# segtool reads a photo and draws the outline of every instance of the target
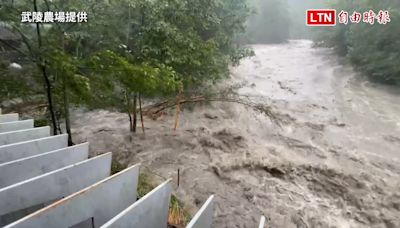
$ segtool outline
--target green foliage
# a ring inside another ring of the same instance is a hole
[[[49,123],[47,119],[34,119],[34,127],[41,127],[48,126]]]
[[[89,105],[97,107],[112,107],[123,108],[126,96],[131,97],[140,94],[146,98],[173,96],[182,89],[189,90],[211,84],[228,75],[229,64],[236,64],[243,58],[252,54],[250,50],[238,46],[236,42],[238,35],[244,31],[244,25],[250,11],[246,1],[240,0],[223,1],[219,0],[122,0],[118,1],[98,0],[68,0],[47,0],[25,1],[3,0],[0,6],[0,21],[7,25],[7,28],[20,38],[22,44],[15,47],[27,64],[37,69],[30,80],[48,87],[53,97],[55,112],[68,117],[68,108],[73,105]],[[32,11],[35,7],[40,11],[85,11],[88,15],[88,23],[69,23],[36,24],[20,23],[21,12]],[[22,89],[22,85],[10,83],[7,84],[7,90],[12,89],[12,84]],[[46,93],[42,86],[36,86],[41,93]],[[48,79],[50,85],[46,85],[44,78]],[[3,65],[0,70],[6,70]]]
[[[139,176],[138,188],[137,190],[138,198],[140,198],[144,196],[152,190],[153,190],[155,186],[151,183],[151,179],[150,178],[147,174],[143,173],[140,173]]]
[[[122,164],[115,159],[112,160],[111,169],[111,175],[115,174],[127,168],[127,166]]]
[[[95,75],[105,77],[112,80],[109,80],[114,83],[115,89],[124,88],[126,92],[139,92],[147,96],[153,96],[160,94],[167,93],[171,91],[176,91],[179,81],[176,76],[176,74],[171,67],[166,66],[163,64],[152,66],[148,63],[143,63],[136,65],[131,63],[128,58],[119,55],[109,50],[97,54],[92,58],[91,65],[95,74]]]
[[[324,41],[325,45],[335,48],[339,54],[347,57],[359,70],[367,75],[374,80],[385,83],[398,84],[400,81],[400,67],[399,63],[400,55],[400,2],[395,0],[373,1],[369,0],[356,2],[348,0],[338,0],[333,6],[338,10],[346,10],[351,14],[353,11],[362,12],[372,9],[376,14],[380,10],[387,10],[390,12],[391,22],[385,25],[377,24],[372,25],[364,23],[356,24],[341,25],[327,29],[322,30],[318,39]]]
[[[1,84],[0,89],[0,102],[10,100],[16,98],[28,98],[39,93],[40,93],[39,84],[32,78],[35,78],[37,73],[36,69],[28,66],[23,66],[26,68],[20,69],[14,69],[10,67],[10,62],[6,61],[0,60],[0,80]]]
[[[175,195],[171,195],[169,213],[168,219],[168,223],[173,226],[178,227],[182,226],[183,227],[189,223],[192,218],[191,214],[189,212],[185,207],[184,203],[179,200]]]
[[[54,83],[53,91],[58,101],[55,103],[61,104],[63,98],[64,92],[68,94],[67,95],[73,104],[85,104],[88,100],[90,96],[90,83],[88,78],[80,74],[78,68],[79,60],[60,49],[54,49],[46,53],[46,59],[48,62],[48,71],[52,74]],[[68,88],[65,91],[64,88]]]
[[[118,38],[119,47],[127,47],[122,49],[108,48],[115,52],[119,52],[120,56],[127,57],[128,61],[135,65],[145,64],[166,69],[163,65],[171,68],[187,88],[209,81],[215,81],[227,74],[228,65],[237,59],[245,56],[238,54],[238,49],[234,43],[235,36],[244,30],[243,26],[248,13],[248,9],[244,1],[229,1],[207,0],[184,1],[178,0],[165,2],[159,1],[138,0],[136,1],[121,1],[112,5],[117,17],[126,20],[124,24],[119,21],[109,21],[105,23],[118,24],[121,29],[113,32],[112,36]],[[111,25],[105,27],[108,29]]]

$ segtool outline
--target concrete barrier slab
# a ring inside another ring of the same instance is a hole
[[[95,184],[50,205],[15,222],[6,226],[7,228],[16,227],[20,228],[65,227],[99,227],[103,224],[122,211],[131,204],[136,201],[136,192],[138,181],[139,165],[135,165]]]
[[[260,220],[259,228],[265,228],[265,223],[266,219],[263,215]]]
[[[19,115],[15,113],[11,114],[6,114],[0,115],[0,123],[11,122],[18,121],[19,119]]]
[[[111,158],[111,153],[107,153],[82,162],[77,163],[24,181],[18,183],[4,188],[0,189],[0,215],[3,215],[43,203],[62,198],[82,189],[105,178],[110,174]],[[41,226],[44,227],[59,227],[57,226]]]
[[[17,143],[0,146],[0,164],[3,163],[23,158],[28,157],[55,150],[67,147],[68,145],[68,134],[63,134],[65,135],[60,135],[31,140]]]
[[[186,227],[187,228],[211,228],[212,226],[214,210],[214,197],[212,194],[200,209],[195,215],[190,222]]]
[[[147,194],[132,205],[126,209],[102,226],[100,228],[126,228],[130,227],[151,228],[167,228],[168,213],[172,189],[171,180],[168,180]]]
[[[89,144],[87,143],[82,144],[66,148],[37,155],[1,164],[0,165],[0,189],[5,187],[34,177],[73,164],[86,160],[88,158]]]
[[[14,143],[26,141],[34,139],[42,138],[50,136],[50,127],[46,126],[48,127],[43,127],[24,130],[15,131],[3,133],[0,133],[0,146]]]
[[[34,127],[34,120],[32,119],[28,119],[30,120],[26,120],[10,122],[0,123],[0,133],[4,133],[7,132],[20,130],[29,129]]]

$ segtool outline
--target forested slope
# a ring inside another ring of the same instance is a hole
[[[339,0],[332,4],[339,14],[342,10],[349,12],[349,16],[355,11],[362,13],[372,9],[376,15],[381,10],[388,10],[390,14],[390,22],[386,24],[380,24],[375,21],[373,25],[362,22],[358,23],[340,24],[334,27],[326,28],[319,32],[318,41],[324,41],[324,45],[335,48],[340,55],[345,56],[361,71],[374,80],[385,83],[394,84],[399,84],[400,80],[400,4],[399,0],[387,0],[377,1],[371,0],[361,1]]]

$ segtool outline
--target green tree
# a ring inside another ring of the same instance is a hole
[[[249,13],[246,3],[240,0],[225,1],[213,0],[122,0],[118,1],[98,0],[81,1],[77,0],[36,0],[32,2],[5,0],[5,4],[0,7],[1,21],[5,22],[11,31],[19,35],[24,45],[14,49],[24,54],[29,65],[36,65],[38,69],[33,78],[44,85],[52,123],[55,134],[61,132],[60,119],[64,117],[70,144],[72,144],[69,110],[71,105],[87,104],[97,107],[116,107],[127,111],[131,121],[130,125],[132,130],[136,129],[137,99],[141,107],[141,97],[149,98],[171,96],[181,91],[202,88],[228,74],[229,65],[234,64],[250,53],[247,49],[239,47],[236,42],[239,33],[244,31],[244,24]],[[20,24],[20,13],[24,11],[87,11],[89,23],[55,23],[47,25],[39,24]]]
[[[346,9],[351,15],[353,11],[362,12],[373,10],[376,14],[381,10],[388,10],[390,13],[391,22],[385,25],[382,25],[376,22],[372,25],[366,23],[342,25],[330,28],[323,29],[320,33],[318,39],[324,41],[325,45],[335,48],[339,54],[346,57],[362,72],[374,80],[385,83],[396,84],[400,83],[400,68],[398,62],[400,55],[400,28],[399,24],[400,14],[400,2],[395,0],[372,1],[372,0],[361,1],[339,0],[332,5],[339,12]]]

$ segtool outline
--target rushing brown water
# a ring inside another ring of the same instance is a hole
[[[132,137],[129,133],[126,114],[105,111],[77,112],[74,116],[74,134],[82,140],[91,142],[92,154],[109,151],[115,152],[115,158],[126,164],[143,163],[142,172],[151,171],[156,179],[160,176],[176,178],[177,168],[181,170],[180,185],[175,192],[194,211],[211,194],[215,194],[217,201],[214,227],[256,227],[261,215],[267,216],[269,227],[400,227],[400,93],[393,88],[369,83],[355,73],[351,67],[343,65],[329,49],[313,48],[311,41],[291,41],[287,44],[275,45],[254,45],[256,56],[245,60],[240,65],[232,70],[232,77],[226,85],[240,84],[239,94],[248,96],[255,101],[270,104],[283,120],[282,127],[278,127],[263,115],[236,104],[216,103],[211,106],[196,107],[193,111],[184,111],[181,116],[179,130],[173,133],[173,115],[167,115],[156,121],[145,119],[146,135],[138,134]]]
[[[254,46],[256,57],[245,61],[236,70],[235,74],[238,80],[246,80],[250,86],[241,89],[239,93],[267,97],[279,102],[279,110],[284,111],[297,119],[325,125],[324,134],[328,144],[345,147],[360,153],[368,153],[378,156],[384,156],[397,161],[400,157],[400,91],[390,87],[370,83],[361,78],[349,67],[341,65],[328,49],[317,49],[311,48],[313,42],[307,41],[292,41],[285,45]],[[337,123],[342,126],[338,128],[333,123]],[[301,140],[308,140],[312,142],[312,138],[306,139]]]

